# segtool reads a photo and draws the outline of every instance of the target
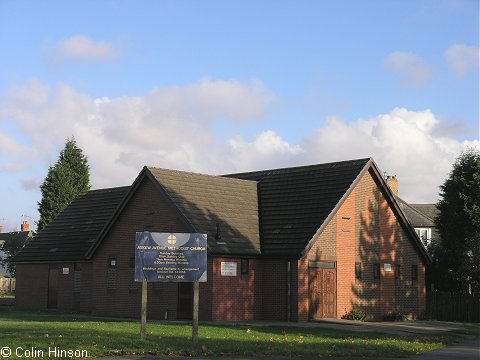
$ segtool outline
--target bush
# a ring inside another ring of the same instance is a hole
[[[383,316],[383,320],[386,321],[403,321],[407,320],[407,316],[405,314],[393,312],[389,312]]]
[[[367,314],[363,311],[359,309],[354,309],[349,312],[343,315],[341,318],[345,320],[352,320],[365,321],[367,317]]]

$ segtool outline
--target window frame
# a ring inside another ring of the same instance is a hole
[[[381,276],[381,264],[379,263],[374,263],[373,266],[373,277],[374,281],[380,280]]]
[[[357,280],[361,280],[362,278],[362,263],[360,262],[356,262],[355,265],[355,279]]]
[[[243,258],[239,260],[241,261],[241,262],[240,266],[241,270],[241,275],[248,275],[249,273],[249,268],[250,262],[248,258]]]
[[[412,264],[411,269],[411,280],[414,281],[418,281],[418,265],[414,264]]]

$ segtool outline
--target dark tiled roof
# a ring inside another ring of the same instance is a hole
[[[261,235],[263,246],[263,253],[267,255],[298,255],[303,252],[314,235],[330,214],[371,159],[363,159],[315,165],[224,175],[228,177],[257,181],[259,186]]]
[[[23,244],[33,235],[31,231],[13,231],[15,232],[1,233],[0,234],[0,249],[5,249],[18,247],[19,245]]]
[[[257,185],[255,181],[248,181],[194,173],[148,167],[150,172],[167,194],[174,204],[197,231],[208,235],[208,246],[211,253],[254,255],[260,254],[260,247],[258,215]],[[224,245],[214,239],[217,232],[217,222],[220,227],[221,241]]]
[[[130,187],[120,187],[108,189],[93,190],[79,196],[24,248],[14,259],[17,262],[54,261],[82,260],[86,259],[86,253],[114,213],[116,208],[127,193]]]
[[[409,204],[402,199],[397,196],[395,198],[399,205],[409,222],[413,227],[435,227],[434,220],[438,212],[435,204]]]

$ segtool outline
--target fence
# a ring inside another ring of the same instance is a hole
[[[435,291],[427,293],[427,313],[432,319],[444,321],[473,322],[480,322],[480,299],[468,294]]]
[[[5,293],[5,292],[9,293],[13,293],[15,291],[16,279],[14,278],[10,278],[0,277],[0,293]]]

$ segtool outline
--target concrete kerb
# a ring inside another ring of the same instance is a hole
[[[260,327],[265,326],[280,327],[321,328],[345,330],[352,331],[363,331],[380,332],[398,335],[429,334],[456,331],[461,331],[464,325],[463,323],[446,322],[438,321],[415,321],[393,322],[363,322],[350,320],[332,319],[323,319],[325,320],[304,323],[290,322],[243,322],[235,323],[236,326],[243,326]],[[222,322],[211,322],[212,325],[219,325],[232,326],[232,323]]]

